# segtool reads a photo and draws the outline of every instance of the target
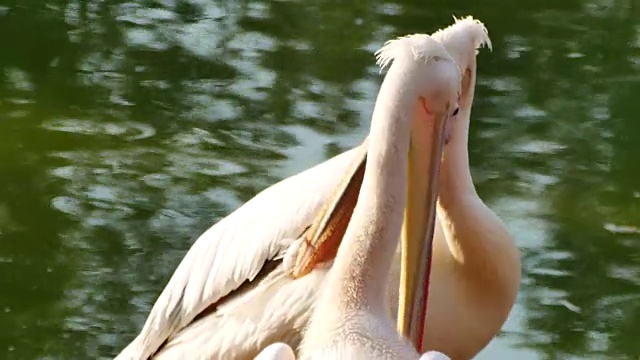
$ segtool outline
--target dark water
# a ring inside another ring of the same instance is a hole
[[[114,356],[138,331],[154,301],[192,241],[210,225],[268,185],[358,143],[364,137],[380,80],[372,54],[386,39],[413,32],[431,32],[452,22],[451,15],[475,15],[488,26],[495,50],[479,54],[479,79],[470,143],[474,179],[484,200],[508,222],[524,254],[524,276],[519,301],[502,333],[478,358],[486,359],[637,359],[640,354],[640,101],[640,3],[634,0],[410,1],[292,1],[140,0],[132,2],[87,0],[0,0],[0,339],[0,359],[106,359]]]

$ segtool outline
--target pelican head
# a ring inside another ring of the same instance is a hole
[[[386,77],[392,76],[393,70],[412,74],[411,78],[393,77],[407,84],[404,88],[418,94],[411,132],[407,192],[407,204],[402,235],[402,260],[400,284],[400,295],[398,311],[398,329],[401,334],[409,338],[419,351],[421,351],[428,289],[428,270],[430,266],[437,194],[437,182],[439,175],[439,168],[446,136],[447,119],[457,112],[461,80],[460,72],[455,61],[440,42],[425,34],[415,34],[389,41],[376,53],[378,63],[383,69],[393,62]],[[417,67],[410,72],[406,72],[406,67]]]
[[[492,44],[488,35],[488,31],[483,23],[471,16],[468,16],[460,19],[454,18],[455,23],[443,29],[437,31],[431,35],[436,40],[442,44],[456,61],[462,78],[460,102],[460,111],[465,112],[470,112],[471,106],[473,101],[476,75],[476,57],[479,48],[485,46],[492,50]],[[451,121],[447,130],[447,137],[458,137],[466,139],[468,134],[456,134],[456,128],[460,128],[465,127],[468,132],[468,124],[462,124],[457,122]],[[465,114],[467,119],[469,114]]]

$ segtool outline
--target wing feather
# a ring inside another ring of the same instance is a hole
[[[236,296],[217,307],[216,312],[200,318],[171,337],[153,357],[153,360],[176,359],[253,359],[261,349],[274,342],[284,342],[295,348],[301,340],[303,328],[310,318],[312,305],[317,295],[317,289],[324,279],[327,269],[321,269],[295,280],[285,274],[283,266],[279,266],[267,276],[268,278],[250,286],[242,295]]]
[[[252,281],[258,274],[266,261],[283,255],[291,243],[307,227],[338,185],[343,175],[356,157],[356,148],[341,154],[307,170],[279,182],[264,190],[239,208],[204,232],[188,251],[154,305],[140,335],[115,359],[147,359],[170,337],[192,322],[195,317],[209,306],[230,294],[248,280]]]

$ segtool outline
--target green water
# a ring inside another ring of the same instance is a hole
[[[138,332],[151,306],[190,244],[206,228],[268,185],[354,145],[364,139],[380,79],[371,53],[387,39],[412,32],[431,32],[452,22],[451,15],[474,15],[487,24],[495,49],[479,54],[479,77],[470,138],[472,170],[480,195],[507,222],[523,252],[524,275],[519,300],[501,334],[477,359],[637,359],[640,354],[640,89],[640,4],[636,0],[408,1],[339,1],[93,0],[0,0],[0,353],[0,359],[109,359]]]

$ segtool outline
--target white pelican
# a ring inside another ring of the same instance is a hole
[[[407,259],[416,264],[429,262],[422,250],[430,254],[431,240],[425,238],[425,233],[434,226],[438,174],[444,143],[445,124],[452,108],[456,108],[461,79],[456,63],[441,44],[427,35],[419,34],[397,39],[389,42],[377,52],[378,63],[384,66],[394,60],[381,86],[374,110],[367,145],[366,166],[357,202],[332,266],[322,286],[300,348],[300,359],[417,359],[419,355],[415,347],[396,331],[389,308],[387,290],[391,268],[398,245],[406,207],[405,238],[412,239],[415,251],[407,253]],[[409,293],[416,308],[421,306],[426,288],[420,281],[413,281],[410,286],[415,287]],[[291,353],[287,347],[276,345],[264,351],[283,352],[290,357]],[[426,276],[412,278],[422,278],[427,282]]]
[[[477,50],[483,43],[492,48],[485,26],[470,17],[455,21],[454,25],[434,33],[432,37],[442,42],[458,64],[462,77],[462,95],[459,101],[459,110],[449,138],[440,172],[436,230],[434,239],[429,299],[423,349],[441,351],[455,360],[472,358],[480,352],[500,330],[515,302],[521,278],[520,254],[511,235],[503,222],[479,197],[474,186],[469,167],[468,140],[471,110],[474,97],[477,68],[476,57]],[[396,287],[391,286],[391,299],[395,299]]]
[[[302,235],[312,244],[316,238],[325,239],[324,244],[339,242],[351,213],[363,174],[366,149],[363,145],[271,186],[206,231],[192,246],[156,302],[140,334],[116,359],[145,359],[155,355],[199,352],[212,358],[251,359],[269,344],[283,341],[296,348],[309,318],[309,310],[326,272],[320,268],[294,281],[286,274],[288,267],[283,266],[281,259],[295,257]],[[475,50],[489,41],[484,25],[470,17],[432,35],[444,45],[457,62],[464,77],[459,113],[455,119],[440,176],[440,195],[434,247],[425,349],[437,349],[456,359],[470,359],[485,346],[500,329],[514,302],[520,278],[519,254],[505,226],[477,196],[468,169],[467,136],[476,75]],[[328,250],[315,257],[315,261],[331,259],[336,246],[326,246]],[[391,308],[397,308],[397,293],[391,291]],[[390,288],[394,289],[399,276],[394,275]],[[309,253],[303,248],[299,255]],[[321,221],[313,221],[319,215]]]
[[[410,301],[415,309],[421,306],[428,281],[425,274],[432,241],[424,236],[435,224],[438,173],[444,145],[445,122],[457,105],[461,79],[457,64],[440,42],[433,40],[429,35],[417,34],[390,41],[377,52],[378,61],[383,67],[393,61],[382,84],[375,104],[367,146],[366,166],[358,199],[333,264],[324,281],[299,350],[301,359],[389,359],[416,359],[420,357],[413,344],[397,332],[389,307],[387,291],[391,269],[399,242],[406,208],[405,238],[412,249],[406,257],[411,265],[425,263],[420,275],[414,273],[419,266],[409,270]],[[418,314],[407,319],[411,323],[420,318]],[[420,324],[420,342],[424,324]]]

